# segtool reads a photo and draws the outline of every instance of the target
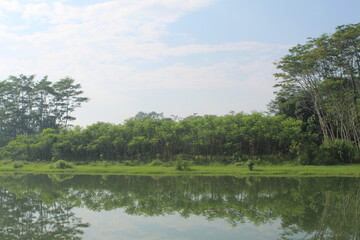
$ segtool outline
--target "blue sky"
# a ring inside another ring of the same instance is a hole
[[[35,74],[40,78],[45,75],[49,75],[49,80],[55,81],[66,76],[72,77],[83,86],[84,94],[92,99],[74,114],[77,118],[75,124],[86,125],[99,121],[119,123],[141,111],[151,111],[162,112],[167,116],[176,115],[184,117],[194,113],[223,115],[232,110],[238,112],[265,111],[267,103],[273,98],[273,86],[275,82],[273,75],[276,71],[273,63],[285,55],[290,47],[305,42],[308,37],[317,37],[323,33],[332,33],[338,25],[360,22],[360,1],[356,0],[176,0],[54,0],[0,0],[0,79],[5,79],[10,75]]]

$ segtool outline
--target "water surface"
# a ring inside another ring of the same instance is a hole
[[[0,239],[85,239],[251,239],[360,239],[360,178],[282,178],[250,177],[243,178],[229,177],[191,177],[187,176],[171,177],[121,176],[51,175],[2,175],[0,179]]]

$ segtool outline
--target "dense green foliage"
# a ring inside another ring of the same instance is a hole
[[[275,75],[279,81],[275,87],[279,88],[275,98],[270,104],[270,111],[276,114],[280,114],[304,121],[302,130],[318,138],[307,142],[299,148],[299,159],[301,164],[327,164],[350,163],[359,157],[360,143],[360,23],[336,27],[336,32],[332,34],[325,34],[317,38],[310,39],[304,44],[295,46],[289,50],[289,54],[283,57],[276,65],[281,72]]]
[[[303,120],[307,131],[315,132],[319,135],[326,145],[332,146],[334,141],[338,139],[353,142],[360,150],[360,23],[336,27],[336,32],[332,34],[325,34],[317,38],[310,39],[304,44],[295,46],[289,50],[289,54],[283,57],[276,65],[281,72],[274,75],[280,80],[277,86],[281,89],[277,92],[276,98],[270,105],[272,110],[276,113],[283,114]]]
[[[193,160],[200,164],[215,160],[226,162],[245,161],[256,155],[262,156],[284,154],[297,148],[302,139],[301,130],[301,121],[296,120],[282,116],[271,116],[260,113],[245,114],[241,113],[222,116],[193,116],[177,121],[164,117],[160,114],[149,114],[141,113],[122,124],[97,123],[84,128],[79,127],[65,128],[59,131],[52,129],[45,129],[42,133],[35,136],[20,135],[15,139],[0,149],[1,157],[6,159],[34,161],[39,160],[46,161],[62,159],[76,161],[105,160],[135,160],[140,163],[147,163],[154,159],[160,159],[165,162],[178,159],[183,160]]]
[[[82,87],[78,84],[75,84],[73,79],[67,77],[55,82],[48,81],[46,76],[39,81],[35,81],[35,75],[28,76],[20,75],[19,77],[11,76],[7,79],[0,82],[0,146],[4,145],[9,141],[20,135],[31,136],[39,133],[48,128],[58,129],[68,126],[70,121],[75,119],[71,114],[75,109],[88,100],[88,98],[79,96],[83,93],[80,89]]]
[[[73,166],[69,163],[63,160],[59,160],[57,161],[49,167],[53,167],[57,169],[62,169],[73,168]]]

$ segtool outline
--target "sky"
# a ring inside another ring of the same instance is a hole
[[[113,240],[123,239],[134,240],[158,240],[169,239],[178,240],[197,239],[201,240],[204,239],[208,240],[219,239],[245,239],[249,240],[262,239],[275,239],[282,234],[282,229],[280,220],[274,220],[270,222],[261,224],[253,224],[250,220],[246,219],[235,227],[227,221],[223,219],[214,219],[210,220],[203,216],[199,216],[191,215],[185,218],[176,213],[163,215],[159,216],[133,215],[126,213],[126,209],[119,208],[114,210],[104,211],[93,211],[83,208],[74,208],[75,216],[81,219],[83,223],[89,223],[90,227],[81,229],[84,233],[83,238],[94,240],[100,239]],[[301,238],[303,234],[300,232],[293,237]]]
[[[238,112],[267,111],[267,105],[273,98],[275,79],[273,75],[277,70],[274,63],[287,53],[288,49],[297,44],[305,43],[308,37],[318,37],[324,33],[331,33],[335,31],[336,26],[360,22],[360,0],[154,0],[0,0],[0,80],[4,80],[11,75],[36,75],[38,80],[47,75],[49,80],[54,82],[65,77],[70,77],[81,84],[85,96],[91,99],[72,114],[78,119],[73,124],[85,126],[98,122],[108,122],[118,124],[135,115],[138,111],[149,112],[154,111],[169,116],[185,117],[195,113],[202,115],[208,114],[223,115],[233,111]]]

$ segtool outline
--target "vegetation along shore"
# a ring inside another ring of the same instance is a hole
[[[293,177],[319,177],[323,176],[350,177],[360,177],[360,164],[323,166],[305,166],[290,164],[284,164],[271,166],[267,165],[255,165],[251,171],[247,164],[239,165],[227,164],[229,165],[212,164],[204,166],[196,165],[190,165],[185,169],[179,170],[177,164],[155,165],[151,164],[132,166],[114,162],[95,162],[76,165],[72,163],[64,163],[67,165],[59,166],[55,163],[40,163],[12,161],[0,161],[0,174],[28,173],[37,174],[83,174],[90,175],[94,174],[109,175],[143,175],[166,176],[172,175],[209,176],[269,176],[278,177],[282,176]]]
[[[271,174],[358,175],[360,159],[360,23],[336,27],[336,32],[311,39],[290,49],[288,54],[275,63],[279,72],[275,74],[277,81],[275,99],[269,103],[269,112],[238,113],[234,112],[221,116],[209,115],[200,116],[196,114],[183,118],[173,116],[168,118],[161,113],[151,112],[140,112],[120,125],[100,122],[84,127],[71,125],[73,111],[89,100],[83,93],[80,85],[68,77],[52,83],[45,77],[38,81],[32,76],[12,76],[0,82],[0,147],[1,171],[56,172],[60,171],[82,173],[173,174],[179,172],[201,174]],[[339,165],[327,167],[300,167],[300,165]]]

